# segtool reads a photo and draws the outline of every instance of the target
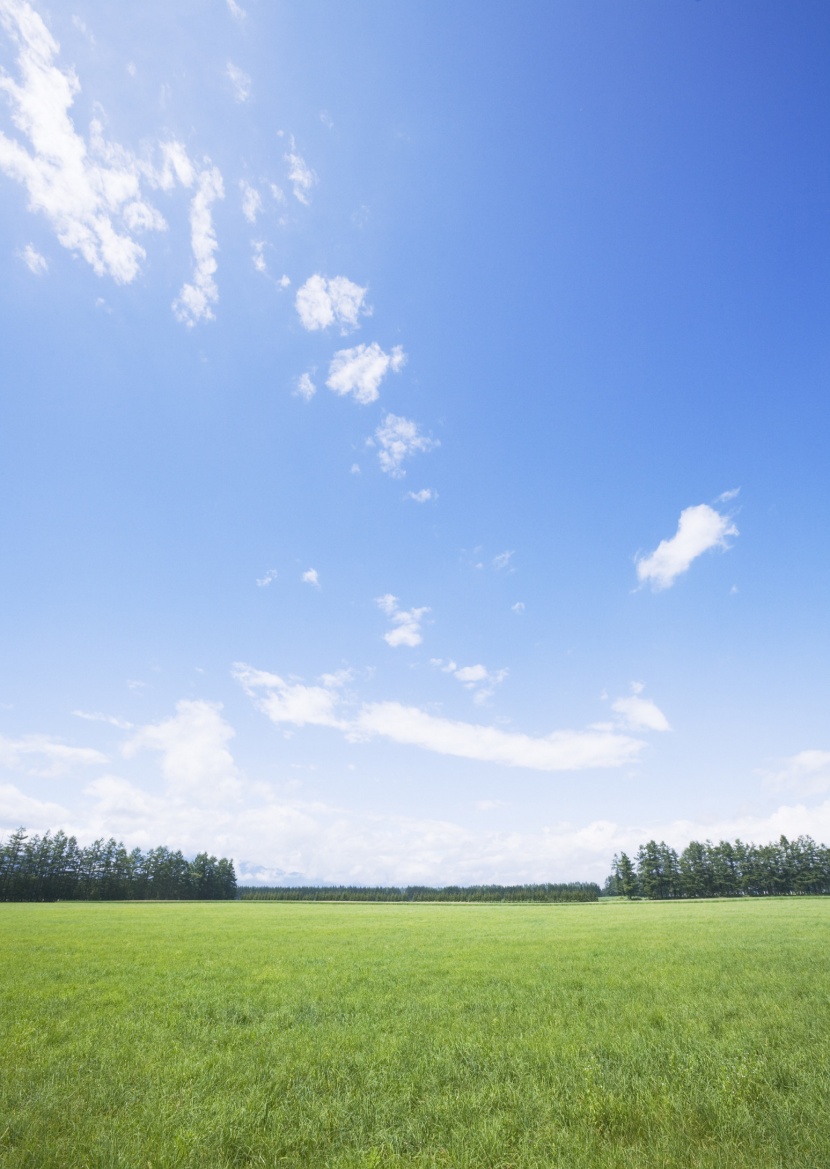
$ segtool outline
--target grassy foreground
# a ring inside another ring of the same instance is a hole
[[[37,1169],[287,1167],[552,1167],[779,1167],[826,1169],[830,1162],[830,898],[769,901],[599,904],[580,906],[375,905],[260,903],[0,905],[0,1166]]]

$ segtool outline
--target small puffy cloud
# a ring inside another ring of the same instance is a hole
[[[338,679],[334,685],[311,686],[295,681],[287,681],[277,675],[255,669],[243,663],[237,663],[233,669],[233,675],[260,710],[276,723],[286,723],[297,726],[314,725],[341,728],[345,725],[335,712],[341,698],[338,692],[342,684]]]
[[[316,273],[308,279],[297,292],[295,305],[303,327],[310,331],[324,329],[333,324],[338,324],[344,333],[357,326],[360,316],[369,314],[370,310],[363,304],[367,289],[342,276],[330,279]]]
[[[308,205],[310,201],[310,191],[317,181],[316,175],[301,156],[293,150],[284,156],[289,168],[289,178],[295,198],[304,205]]]
[[[48,263],[44,256],[37,251],[30,242],[20,253],[20,257],[32,273],[36,275],[41,275],[47,271],[48,267]]]
[[[493,557],[492,565],[496,571],[501,571],[508,567],[511,559],[515,553],[513,550],[507,550]]]
[[[362,473],[359,463],[353,463],[350,469],[350,473],[354,475],[359,475]]]
[[[518,601],[511,606],[511,611],[515,613],[520,614],[524,612],[526,607],[524,602]]]
[[[259,240],[257,241],[252,241],[252,263],[255,270],[263,275],[267,273],[267,266],[264,255],[265,241]]]
[[[0,735],[0,766],[24,771],[28,774],[49,778],[57,778],[70,772],[77,766],[88,766],[108,762],[108,757],[96,749],[66,745],[49,736],[33,734],[14,739]]]
[[[262,209],[262,199],[259,191],[245,180],[243,178],[239,183],[242,199],[242,209],[244,217],[249,223],[254,224],[258,214]]]
[[[280,279],[278,283],[281,289],[285,290],[290,286],[291,282],[290,278],[284,274]]]
[[[190,210],[191,244],[194,260],[193,282],[185,284],[173,306],[177,319],[191,327],[200,320],[214,320],[213,306],[218,300],[218,290],[214,277],[218,265],[214,255],[218,248],[211,210],[213,202],[224,197],[224,188],[221,173],[214,167],[201,172]]]
[[[388,371],[399,372],[405,363],[406,357],[401,346],[395,346],[390,354],[385,353],[377,343],[363,344],[336,352],[331,361],[326,385],[337,394],[344,396],[351,394],[359,404],[368,404],[378,399],[380,385]]]
[[[435,502],[438,497],[438,493],[433,489],[429,488],[425,488],[418,491],[409,491],[405,498],[410,499],[418,503]]]
[[[777,771],[764,773],[764,787],[771,791],[790,790],[804,796],[819,794],[830,791],[830,751],[816,750],[804,750],[783,761],[784,766]]]
[[[308,401],[313,397],[316,392],[316,387],[309,372],[304,372],[297,380],[294,391],[295,396],[299,396]]]
[[[620,718],[621,723],[629,730],[638,731],[650,730],[655,731],[667,731],[671,729],[667,719],[661,710],[651,701],[642,697],[638,692],[634,694],[616,699],[612,704],[612,709]]]
[[[509,673],[507,669],[491,671],[481,663],[461,667],[453,660],[444,663],[442,659],[431,659],[431,664],[439,668],[445,673],[451,674],[464,685],[466,689],[472,692],[474,700],[477,704],[484,704],[494,693],[496,687],[502,683]]]
[[[712,548],[729,549],[727,537],[739,535],[738,530],[729,516],[722,514],[705,504],[685,508],[681,513],[677,531],[673,537],[662,541],[654,552],[647,556],[636,558],[637,575],[641,583],[650,582],[655,592],[671,587],[677,578],[686,571],[697,557]]]
[[[391,648],[402,646],[413,648],[422,643],[421,624],[424,617],[430,611],[429,607],[415,608],[411,610],[401,610],[398,606],[398,598],[391,594],[387,594],[376,599],[377,606],[391,619],[394,627],[384,635],[384,639]]]
[[[302,574],[301,580],[305,583],[307,583],[317,588],[320,588],[319,576],[317,572],[314,568],[310,568]]]
[[[379,448],[378,459],[382,470],[394,478],[402,478],[406,473],[401,464],[406,459],[419,452],[427,452],[438,446],[439,442],[421,432],[418,424],[412,420],[389,413],[385,416],[381,424],[375,431],[375,440]]]
[[[256,585],[261,588],[268,587],[272,582],[278,578],[278,571],[273,568],[267,571],[263,577],[256,580]]]
[[[226,69],[226,75],[231,84],[235,100],[239,103],[244,103],[250,98],[251,92],[251,80],[250,76],[232,62],[228,62]]]

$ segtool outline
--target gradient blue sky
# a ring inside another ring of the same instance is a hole
[[[0,246],[3,346],[0,830],[23,825],[233,855],[244,878],[375,882],[603,879],[614,852],[655,834],[680,847],[692,836],[760,839],[805,832],[830,840],[828,429],[830,218],[830,9],[818,2],[655,0],[495,3],[150,0],[137,8],[91,0],[0,0]]]

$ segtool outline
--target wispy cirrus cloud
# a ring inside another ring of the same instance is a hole
[[[726,550],[730,547],[727,537],[739,535],[738,530],[730,516],[722,514],[705,503],[687,508],[681,512],[676,533],[672,538],[662,540],[652,554],[637,557],[635,561],[638,579],[642,584],[649,582],[656,592],[671,587],[679,576],[686,572],[694,560],[707,551],[714,548]]]
[[[109,757],[94,748],[69,746],[47,735],[31,734],[16,739],[0,736],[0,766],[25,771],[29,774],[49,778],[55,778],[65,775],[75,768],[106,763]]]
[[[44,256],[36,250],[32,244],[28,244],[20,253],[20,257],[31,272],[35,275],[43,275],[48,269],[48,263]]]
[[[247,102],[251,96],[252,86],[252,82],[250,76],[232,62],[228,61],[226,68],[226,75],[231,85],[233,94],[236,101],[241,104]]]
[[[294,147],[292,142],[292,149],[284,156],[289,168],[288,174],[294,196],[302,205],[310,205],[310,193],[317,181],[317,176]]]
[[[239,186],[242,198],[242,211],[245,218],[251,225],[255,224],[257,217],[263,206],[260,192],[245,179],[239,180]]]

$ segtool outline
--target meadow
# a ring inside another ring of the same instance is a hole
[[[830,1163],[830,899],[785,898],[538,906],[245,902],[0,904],[0,1164],[5,1169],[224,1169],[232,1166],[547,1169],[684,1167],[825,1169]]]

